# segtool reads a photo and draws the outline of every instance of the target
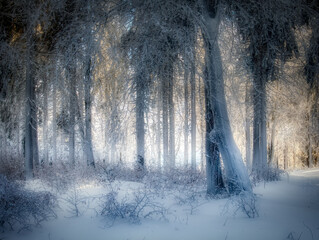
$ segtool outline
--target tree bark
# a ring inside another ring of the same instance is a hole
[[[136,132],[137,154],[137,171],[142,174],[144,174],[143,173],[145,169],[145,121],[144,117],[145,111],[145,89],[144,83],[145,79],[144,79],[143,75],[138,75],[136,81]]]
[[[69,160],[71,164],[75,165],[75,117],[77,105],[76,98],[76,73],[75,62],[71,62],[76,60],[72,59],[67,68],[67,72],[69,80],[69,129],[68,127],[69,134],[68,132],[69,138]]]
[[[276,134],[276,130],[277,120],[275,116],[275,110],[272,114],[272,120],[271,137],[270,141],[269,158],[269,165],[273,167],[275,166],[275,148]],[[276,110],[276,107],[275,108]]]
[[[162,95],[163,93],[162,100],[162,105],[163,111],[162,116],[163,120],[163,159],[164,171],[166,171],[167,172],[169,168],[169,155],[168,150],[169,146],[168,133],[168,98],[167,94],[168,84],[167,80],[166,80],[162,78]]]
[[[189,157],[188,150],[188,136],[189,128],[188,124],[189,112],[189,103],[188,105],[189,99],[188,86],[189,80],[188,82],[189,76],[189,70],[187,65],[185,66],[184,79],[184,164],[186,168],[188,165],[188,155]]]
[[[254,73],[253,98],[254,110],[253,133],[253,172],[255,176],[258,180],[266,179],[267,169],[267,146],[266,123],[266,74],[263,73],[264,71],[262,64],[261,57],[257,58],[256,56],[254,63],[255,68]]]
[[[157,146],[157,168],[160,169],[161,169],[161,103],[162,97],[161,86],[159,85],[156,87],[158,88],[157,93],[158,100],[157,101],[157,116],[156,114],[157,124],[156,140]]]
[[[284,156],[284,170],[287,170],[289,166],[288,159],[288,155],[287,157],[288,153],[288,147],[286,142],[285,140],[284,150],[284,154],[283,152]]]
[[[53,156],[52,154],[53,158],[52,160],[55,164],[57,160],[57,105],[56,107],[57,101],[57,95],[56,91],[57,87],[58,71],[58,65],[56,66],[55,79],[53,83],[53,90],[52,97],[53,101],[52,118],[52,134],[53,132],[52,138]],[[51,160],[50,163],[52,163]]]
[[[312,147],[313,143],[312,136],[310,132],[308,135],[309,142],[308,153],[308,167],[311,168],[313,167],[313,156],[312,152],[313,146]]]
[[[242,191],[252,192],[252,188],[250,182],[247,171],[242,160],[240,152],[234,140],[232,133],[228,116],[227,107],[225,96],[223,75],[222,68],[222,62],[217,40],[218,36],[219,20],[214,14],[207,12],[204,16],[204,21],[206,28],[205,33],[209,47],[206,47],[207,56],[206,58],[208,70],[207,86],[210,86],[209,90],[212,97],[209,102],[212,106],[214,117],[214,128],[210,133],[210,137],[218,146],[218,148],[222,156],[226,174],[226,178],[228,189],[230,193],[238,194]]]
[[[194,59],[191,64],[191,80],[190,78],[191,86],[191,163],[192,169],[196,169],[196,89],[195,70]]]
[[[173,66],[168,66],[167,73],[168,71],[168,97],[169,117],[169,164],[171,168],[175,168],[175,113],[174,98],[173,100],[174,94],[174,81],[173,70]]]
[[[245,103],[245,130],[246,148],[246,166],[249,172],[250,171],[251,171],[252,164],[251,155],[251,121],[249,108],[250,106],[250,88],[248,87],[248,83],[246,83]]]
[[[207,195],[215,195],[221,193],[225,186],[222,177],[222,172],[221,168],[220,155],[217,143],[211,139],[210,135],[214,128],[214,117],[213,110],[211,104],[211,100],[209,100],[213,97],[209,95],[210,92],[208,84],[210,80],[206,79],[205,83],[205,111],[206,133],[205,140],[206,140],[205,144],[206,148],[206,163],[207,185]],[[205,77],[208,77],[207,73]]]
[[[48,135],[48,86],[46,78],[43,83],[43,146],[44,150],[43,163],[46,164],[48,163],[49,154]]]
[[[36,124],[35,119],[36,121],[35,96],[35,62],[34,64],[35,56],[35,48],[34,44],[33,33],[31,35],[27,40],[26,57],[25,62],[26,60],[26,86],[25,91],[26,105],[25,109],[26,113],[25,118],[25,179],[33,179],[34,157],[35,150],[35,145],[38,143],[34,141],[35,139],[35,135],[34,133]]]
[[[91,118],[92,110],[92,103],[91,90],[92,86],[91,65],[91,59],[88,60],[86,75],[84,83],[85,107],[85,141],[84,139],[85,145],[85,152],[88,166],[96,167],[95,166],[94,156],[93,154],[92,133],[92,116]]]

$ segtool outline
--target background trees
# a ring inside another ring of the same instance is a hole
[[[24,153],[25,175],[32,178],[33,166],[67,160],[74,165],[82,163],[93,166],[97,163],[114,164],[131,164],[141,178],[148,169],[157,168],[169,173],[172,169],[191,166],[194,171],[206,171],[209,194],[217,194],[226,188],[229,192],[252,191],[243,158],[250,169],[251,161],[253,173],[258,180],[270,178],[268,164],[280,168],[300,167],[304,165],[315,166],[318,160],[318,31],[318,5],[316,1],[302,1],[270,0],[261,3],[257,1],[155,1],[104,1],[100,0],[82,1],[65,0],[53,1],[34,1],[30,4],[22,1],[2,1],[0,64],[1,72],[1,155],[7,157],[8,146],[18,149],[18,159]],[[253,154],[251,154],[250,139],[253,143]]]

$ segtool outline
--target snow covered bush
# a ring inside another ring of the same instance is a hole
[[[276,167],[270,166],[268,166],[264,171],[262,180],[256,174],[252,173],[250,177],[252,184],[256,186],[260,181],[270,182],[274,181],[278,181],[282,178],[280,177],[286,173],[284,170],[283,170]]]
[[[234,215],[236,215],[238,211],[240,211],[250,218],[254,218],[259,216],[256,204],[257,200],[257,199],[256,195],[250,192],[244,191],[243,191],[236,195],[232,196],[228,201],[225,206],[224,211],[227,212],[230,210],[233,211]]]
[[[150,193],[146,191],[137,191],[132,194],[132,196],[125,195],[122,199],[116,191],[113,190],[105,196],[105,201],[102,207],[101,214],[111,225],[117,220],[122,220],[126,221],[130,223],[140,223],[142,218],[148,218],[157,217],[161,219],[166,219],[165,214],[167,210],[160,204],[156,202],[154,196]]]
[[[276,167],[269,166],[267,169],[266,174],[265,172],[266,176],[265,179],[267,179],[267,181],[279,181],[281,177],[281,175],[285,173],[286,172]]]
[[[1,174],[7,177],[8,179],[13,180],[21,180],[23,177],[23,161],[20,156],[9,154],[5,154],[0,157],[0,174]]]
[[[59,163],[55,163],[52,165],[44,165],[38,168],[36,173],[36,177],[42,180],[49,186],[58,193],[63,193],[70,189],[75,184],[80,182],[83,184],[86,182],[90,182],[97,179],[97,173],[95,169],[89,168],[85,165],[77,164],[75,166],[71,164],[63,163],[62,161]]]
[[[30,229],[30,227],[39,225],[43,221],[51,219],[57,217],[53,209],[56,203],[55,197],[51,194],[47,192],[33,192],[25,189],[18,183],[9,181],[4,175],[0,175],[0,227],[3,231],[6,229],[12,229],[10,230],[19,229],[19,231],[26,229]]]
[[[112,182],[115,180],[133,181],[137,181],[138,179],[136,175],[136,171],[124,163],[122,162],[119,162],[115,163],[107,163],[109,164],[101,163],[97,163],[96,166],[96,170],[98,173],[98,177],[99,181],[104,182]]]

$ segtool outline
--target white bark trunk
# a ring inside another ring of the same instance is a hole
[[[241,157],[240,152],[234,140],[232,133],[228,116],[226,100],[225,98],[224,83],[222,71],[222,63],[217,40],[218,36],[219,21],[218,17],[212,19],[207,12],[205,16],[206,34],[209,42],[212,48],[208,57],[209,70],[208,70],[211,95],[215,98],[210,100],[214,113],[215,124],[214,129],[211,133],[211,139],[217,144],[222,156],[226,174],[226,180],[228,184],[229,191],[233,193],[238,193],[242,191],[252,191],[252,189],[247,171]]]

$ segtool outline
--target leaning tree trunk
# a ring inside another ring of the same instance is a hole
[[[217,143],[211,140],[210,135],[214,128],[214,115],[210,100],[213,96],[210,96],[210,86],[206,85],[210,82],[206,79],[205,83],[205,112],[206,130],[206,134],[205,138],[206,142],[205,144],[206,148],[206,162],[207,184],[207,195],[215,195],[221,193],[224,188],[224,183],[222,177],[222,172],[221,167],[220,156]],[[206,74],[205,78],[209,76]]]
[[[219,150],[223,159],[223,160],[229,192],[237,194],[243,191],[252,192],[252,189],[247,170],[244,164],[239,150],[234,140],[230,125],[227,109],[224,87],[224,82],[222,68],[222,62],[217,39],[218,37],[219,19],[213,13],[208,10],[204,17],[205,31],[206,39],[208,43],[208,47],[206,47],[207,57],[208,75],[206,84],[210,87],[209,91],[211,96],[210,103],[212,107],[214,116],[214,128],[210,133],[210,139],[217,144]]]

